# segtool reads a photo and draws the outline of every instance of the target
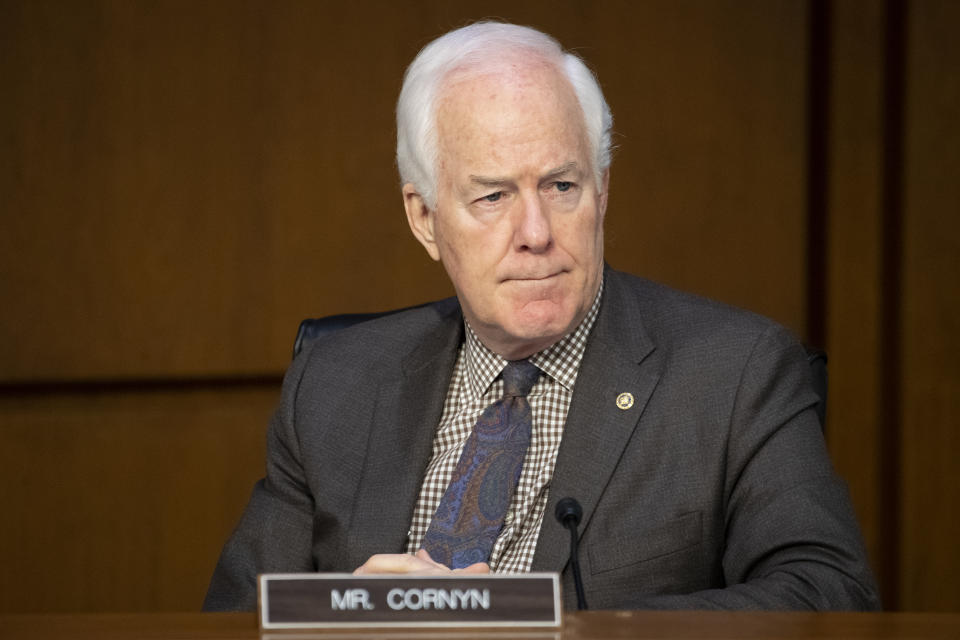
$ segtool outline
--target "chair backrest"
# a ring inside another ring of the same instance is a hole
[[[825,351],[806,345],[807,359],[811,369],[813,387],[819,399],[816,407],[816,411],[820,421],[821,427],[825,427],[825,422],[828,394],[828,371],[827,367],[828,359]]]
[[[323,336],[356,324],[402,311],[406,309],[400,309],[391,311],[372,313],[359,313],[341,314],[303,320],[299,326],[293,349],[293,357],[297,356],[309,343]],[[825,426],[828,387],[827,356],[823,350],[806,346],[807,359],[811,369],[814,390],[818,396],[819,400],[816,407],[821,426]]]

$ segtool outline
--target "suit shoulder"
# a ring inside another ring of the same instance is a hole
[[[790,331],[773,320],[756,313],[698,295],[678,290],[666,285],[628,274],[611,272],[619,284],[618,288],[626,291],[642,320],[643,325],[657,344],[712,344],[753,343],[760,334],[780,334],[788,341],[796,339]]]

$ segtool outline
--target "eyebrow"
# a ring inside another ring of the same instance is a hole
[[[487,187],[497,187],[512,183],[510,179],[502,177],[494,177],[474,175],[470,174],[469,179],[472,184]],[[578,162],[572,161],[549,170],[543,177],[542,180],[549,180],[563,175],[579,169]]]
[[[505,178],[470,175],[469,178],[471,184],[487,187],[495,187],[504,185],[510,183],[509,179]]]
[[[577,162],[571,161],[552,170],[547,172],[547,174],[543,178],[547,180],[561,176],[565,174],[579,170],[579,166]]]

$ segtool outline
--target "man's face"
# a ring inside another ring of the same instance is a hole
[[[606,184],[598,189],[581,111],[570,84],[550,66],[517,62],[509,74],[470,76],[448,80],[438,99],[439,160],[436,209],[429,210],[411,185],[404,186],[405,203],[412,230],[434,259],[442,262],[455,288],[467,320],[487,347],[508,359],[524,358],[552,344],[574,329],[590,308],[599,286],[603,260],[603,221],[606,205]]]

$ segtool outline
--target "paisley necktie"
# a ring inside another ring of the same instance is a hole
[[[502,372],[504,383],[504,396],[483,411],[465,445],[447,488],[425,535],[422,546],[435,561],[455,569],[488,560],[498,535],[520,475],[530,440],[532,424],[530,406],[526,397],[541,371],[527,360],[510,361]]]

